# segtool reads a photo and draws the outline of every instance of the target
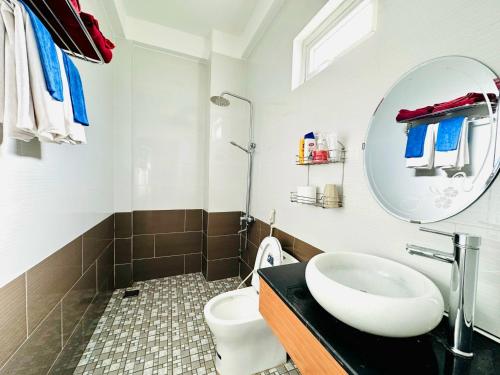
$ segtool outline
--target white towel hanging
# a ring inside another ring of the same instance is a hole
[[[25,88],[22,84],[18,85],[17,82],[15,34],[15,29],[16,25],[14,13],[15,6],[12,8],[3,2],[0,6],[0,10],[2,17],[2,27],[5,27],[5,38],[4,42],[5,56],[5,67],[4,71],[5,83],[4,120],[3,122],[6,135],[13,138],[25,141],[31,140],[34,136],[31,132],[27,132],[18,127],[18,120],[24,121],[24,116],[18,117],[24,107],[24,111],[29,111],[29,102],[26,102],[26,97],[23,92],[18,93],[18,87]],[[18,50],[17,55],[22,55]]]
[[[38,136],[41,141],[59,143],[61,138],[63,139],[67,137],[67,133],[65,123],[63,102],[55,101],[47,90],[36,38],[30,18],[25,9],[22,9],[26,32],[26,38],[28,57],[31,90],[38,130]]]
[[[37,132],[35,121],[33,105],[30,89],[30,82],[28,64],[25,26],[21,6],[17,1],[14,5],[14,16],[15,26],[14,33],[15,41],[16,79],[18,102],[17,127],[19,130],[31,135],[30,139],[36,136]]]

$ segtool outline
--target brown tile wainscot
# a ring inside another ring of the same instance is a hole
[[[243,279],[249,275],[253,269],[258,248],[263,239],[270,234],[270,226],[259,219],[257,219],[250,227],[248,233],[248,245],[246,249],[242,246],[243,250],[240,259],[240,277]],[[281,244],[282,248],[301,262],[306,262],[313,257],[313,256],[323,252],[323,251],[275,227],[273,229],[273,236],[277,238]],[[245,236],[242,234],[242,244],[244,244]],[[250,285],[251,279],[248,279],[245,284]]]
[[[116,239],[115,252],[115,259],[119,259],[121,263],[117,261],[115,266],[117,287],[126,287],[133,281],[139,281],[190,273],[200,272],[202,265],[202,241],[203,213],[201,209],[180,210],[135,211],[131,213],[120,213],[120,220],[125,223],[116,234],[124,237]]]
[[[238,211],[226,212],[209,212],[203,211],[203,254],[202,271],[206,279],[210,281],[231,277],[238,276],[239,272],[239,262],[240,236],[238,232],[240,228],[239,220],[242,213]]]
[[[5,303],[0,306],[0,374],[19,374],[72,373],[80,358],[114,289],[113,273],[114,257],[113,251],[114,233],[114,215],[107,218],[54,253],[0,289],[0,297]]]

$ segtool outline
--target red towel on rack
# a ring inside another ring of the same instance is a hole
[[[81,11],[81,7],[79,1],[80,0],[71,0],[71,3],[77,12],[80,13]]]
[[[85,25],[89,33],[102,55],[105,62],[108,63],[112,60],[112,51],[115,47],[115,45],[103,35],[99,28],[98,22],[96,18],[90,14],[83,12],[80,13],[81,18]]]
[[[446,102],[435,104],[434,107],[433,112],[436,112],[458,107],[486,101],[485,96],[481,93],[471,92],[464,96]],[[488,93],[487,96],[491,102],[497,102],[497,96],[492,93]]]
[[[420,108],[413,110],[401,109],[398,114],[396,118],[398,122],[410,119],[428,114],[430,114],[433,110],[433,106],[428,106]]]

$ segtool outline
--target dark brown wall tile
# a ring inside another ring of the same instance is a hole
[[[27,338],[26,329],[26,306],[25,283],[25,275],[23,274],[0,289],[0,301],[3,301],[0,305],[0,368],[5,362],[23,342]]]
[[[121,264],[115,266],[115,286],[117,289],[122,288],[126,288],[132,285],[132,264]]]
[[[202,256],[201,252],[196,254],[191,254],[185,255],[185,272],[186,274],[191,273],[201,272],[201,266]]]
[[[238,212],[214,212],[208,214],[208,223],[207,234],[210,236],[215,236],[232,234],[236,234],[240,229],[240,225],[239,221],[241,214],[238,210]]]
[[[216,237],[209,236],[207,239],[207,258],[209,261],[212,260],[225,258],[238,257],[239,253],[240,240],[239,235],[226,235],[224,236],[214,236]]]
[[[248,240],[254,244],[257,245],[261,244],[260,243],[260,224],[257,220],[256,222],[250,224],[248,232]]]
[[[83,269],[86,270],[96,260],[112,241],[114,237],[114,215],[112,215],[88,231],[83,236]]]
[[[99,321],[105,310],[111,296],[109,293],[99,293],[93,300],[87,311],[82,319],[82,324],[84,340],[88,342],[93,334],[96,327]]]
[[[88,269],[108,246],[114,240],[110,239],[103,239],[83,237],[83,269],[84,271]]]
[[[202,231],[202,210],[200,209],[188,209],[187,211],[186,209],[185,227],[185,231]]]
[[[202,240],[202,232],[186,232],[182,233],[160,234],[155,236],[155,253],[156,257],[178,255],[201,252]]]
[[[323,252],[319,249],[297,238],[296,237],[294,245],[293,256],[298,260],[302,262],[305,262],[309,260],[314,256]]]
[[[240,277],[242,280],[246,278],[251,272],[252,274],[253,269],[244,262],[240,262]],[[246,287],[251,285],[251,277],[249,277],[245,282]]]
[[[154,234],[161,233],[182,232],[184,231],[185,217],[185,210],[158,210],[156,211],[134,211],[133,216],[133,230],[134,234]]]
[[[115,238],[124,238],[131,237],[132,233],[132,212],[121,212],[119,213],[115,213]]]
[[[61,350],[61,306],[59,303],[49,314],[36,330],[7,363],[2,370],[2,375],[16,375],[20,374],[27,375],[33,375],[46,374]]]
[[[78,281],[72,289],[67,294],[62,301],[63,327],[63,333],[64,345],[65,345],[71,334],[82,317],[87,308],[96,294],[96,267],[94,263]]]
[[[115,242],[115,263],[118,264],[122,264],[131,263],[132,259],[132,241],[131,237],[126,239],[116,239]]]
[[[207,280],[212,281],[232,277],[238,276],[239,272],[239,258],[228,258],[230,259],[225,259],[209,261],[207,263]]]
[[[82,237],[77,239],[56,252],[34,267],[27,272],[27,288],[28,320],[29,332],[31,333],[41,321],[54,307],[76,282],[82,274]]]
[[[208,212],[205,210],[203,210],[202,215],[202,220],[203,232],[207,233],[208,227]]]
[[[165,277],[183,274],[184,272],[184,256],[173,256],[169,257],[134,260],[133,263],[133,269],[134,281],[139,281]]]
[[[50,371],[49,374],[50,375],[73,374],[85,350],[88,343],[83,334],[83,323],[79,322],[72,335],[69,339]]]
[[[136,259],[146,258],[150,258],[154,257],[154,235],[135,235],[133,238],[133,258]]]
[[[112,214],[89,230],[83,235],[85,236],[103,239],[114,239],[114,214]]]
[[[270,232],[270,225],[259,220],[260,234],[260,238],[258,243],[256,244],[258,247],[265,237],[269,236]]]
[[[204,231],[203,233],[202,236],[202,253],[205,258],[207,258],[207,254],[208,238]]]
[[[240,257],[243,261],[248,262],[248,248],[250,244],[250,242],[247,243],[249,244],[245,247],[244,237],[242,237],[241,242],[241,248],[242,250],[240,254]]]
[[[207,278],[207,261],[205,257],[203,255],[202,257],[202,273],[205,278],[206,280]]]
[[[113,247],[114,246],[110,245],[97,260],[97,289],[99,293],[111,293],[114,289],[114,254]]]
[[[293,249],[294,243],[295,238],[287,233],[277,228],[275,228],[273,232],[273,236],[277,238],[281,245],[283,250],[284,250],[291,254],[293,253]]]
[[[248,258],[244,259],[247,264],[248,265],[253,268],[254,267],[257,254],[259,248],[252,243],[248,243],[248,248],[246,253]]]

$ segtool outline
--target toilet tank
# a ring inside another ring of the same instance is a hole
[[[264,238],[260,245],[258,250],[254,267],[254,271],[251,283],[258,293],[259,290],[259,277],[256,271],[262,268],[265,268],[287,264],[298,263],[298,260],[283,250],[279,241],[275,237],[269,236]]]

